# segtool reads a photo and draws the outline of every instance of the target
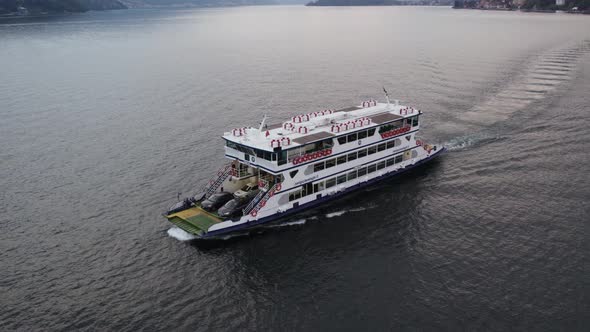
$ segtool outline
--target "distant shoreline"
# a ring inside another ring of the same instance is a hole
[[[341,6],[350,7],[373,6],[450,6],[454,5],[454,0],[313,0],[309,2],[304,6]]]
[[[31,19],[44,18],[54,17],[69,16],[76,13],[68,12],[64,12],[60,13],[49,13],[45,14],[23,15],[18,15],[14,14],[0,15],[0,22],[4,21],[13,20]]]
[[[579,14],[586,15],[590,14],[590,11],[571,11],[549,10],[526,9],[514,8],[474,8],[456,7],[452,7],[453,9],[464,10],[470,10],[493,11],[504,11],[502,12],[511,11],[515,12],[534,13],[558,13],[575,14]]]

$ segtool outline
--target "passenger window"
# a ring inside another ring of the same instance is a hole
[[[347,181],[347,176],[345,173],[344,175],[338,176],[337,179],[337,183],[339,184],[343,183]]]
[[[325,169],[329,168],[334,167],[336,163],[335,164],[335,159],[330,159],[326,161]]]
[[[347,136],[347,142],[352,142],[356,140],[357,140],[357,135],[358,134],[354,133]]]
[[[348,175],[348,181],[355,179],[356,179],[357,175],[357,171],[351,171],[353,172],[349,172]]]
[[[358,132],[358,137],[359,141],[361,139],[363,139],[367,137],[367,131],[362,131]]]
[[[341,145],[347,143],[347,137],[345,136],[341,136],[343,137],[338,137],[338,141],[340,145],[341,143]]]
[[[309,195],[313,193],[313,187],[312,183],[308,183],[303,186],[303,188],[302,195],[304,196]]]
[[[368,136],[373,136],[375,132],[375,128],[371,128],[373,129],[368,129]]]
[[[358,169],[358,174],[359,178],[361,176],[363,176],[367,174],[367,168],[365,167],[361,167],[363,168]]]
[[[332,178],[327,180],[326,181],[326,188],[328,188],[332,187],[336,185],[336,178]]]
[[[382,161],[377,164],[377,169],[379,170],[385,168],[385,161]]]
[[[344,156],[340,156],[342,157],[338,157],[337,160],[337,165],[340,165],[346,163],[347,159],[346,158],[348,157]]]
[[[309,194],[305,186],[303,186],[301,190],[301,197],[304,197]]]
[[[361,149],[363,150],[359,150],[358,153],[358,158],[361,158],[366,156],[367,154],[367,150],[365,149]]]
[[[418,124],[418,116],[414,117],[413,116],[412,122],[412,126],[417,126]]]
[[[379,144],[378,147],[378,151],[382,151],[386,149],[386,143],[381,143],[383,144]]]
[[[389,158],[391,159],[388,159],[386,163],[388,167],[394,165],[395,161],[395,159],[393,158]]]
[[[368,148],[368,153],[369,155],[373,154],[377,152],[377,146],[373,146]]]
[[[314,172],[318,172],[325,169],[325,163],[323,162],[318,163],[314,164]]]
[[[298,170],[293,170],[295,171],[291,171],[289,174],[291,178],[294,178],[298,172]]]
[[[403,156],[401,155],[399,155],[395,157],[395,162],[396,164],[402,162],[403,160]]]
[[[371,173],[376,171],[376,166],[377,165],[373,164],[369,166],[368,167],[368,173]]]
[[[301,189],[298,190],[289,194],[289,201],[297,200],[297,199],[301,198]]]
[[[395,141],[391,140],[393,141],[389,141],[385,144],[387,144],[387,149],[391,149],[391,148],[395,147]]]
[[[353,152],[353,153],[348,154],[348,162],[352,161],[356,159],[357,159],[357,152]]]

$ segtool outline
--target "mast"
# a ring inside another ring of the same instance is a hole
[[[391,104],[390,105],[390,100],[388,94],[388,93],[384,86],[383,87],[383,91],[384,91],[387,102],[388,108],[390,108]]]
[[[265,113],[264,116],[260,124],[259,131],[262,132],[264,128],[267,117],[267,116]]]

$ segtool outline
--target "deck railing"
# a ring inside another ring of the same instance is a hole
[[[275,192],[281,190],[281,184],[277,183],[271,188],[267,191],[261,190],[257,195],[243,210],[243,215],[251,214],[254,217],[256,217],[257,213],[261,208],[265,206],[266,202],[275,194]]]
[[[205,194],[204,195],[204,200],[210,197],[221,185],[230,174],[232,174],[233,170],[231,166],[233,164],[229,163],[219,169],[217,173],[208,183],[204,190]]]

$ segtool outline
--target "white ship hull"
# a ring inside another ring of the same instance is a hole
[[[321,193],[323,197],[314,199],[310,198],[302,199],[298,207],[283,207],[276,205],[274,207],[275,213],[272,212],[274,208],[270,207],[254,218],[250,216],[244,216],[237,221],[226,222],[225,227],[218,229],[212,229],[207,233],[198,237],[203,238],[215,238],[237,231],[252,228],[275,221],[281,218],[285,218],[292,215],[338,198],[362,188],[375,184],[380,181],[388,179],[420,166],[433,159],[445,151],[445,148],[441,148],[426,156],[420,159],[413,160],[398,167],[392,167],[357,180],[345,185],[340,185],[330,189],[326,189]]]

